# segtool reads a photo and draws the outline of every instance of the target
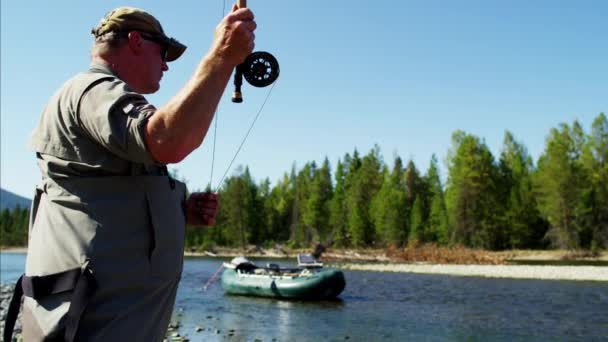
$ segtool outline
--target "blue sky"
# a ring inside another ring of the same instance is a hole
[[[257,20],[256,50],[270,51],[279,59],[281,75],[265,107],[230,172],[239,165],[248,165],[256,181],[266,177],[275,182],[296,163],[298,168],[310,160],[320,162],[327,156],[332,164],[356,147],[363,155],[378,143],[386,162],[392,164],[394,154],[413,161],[425,172],[433,152],[443,165],[453,131],[460,129],[483,138],[498,158],[505,130],[510,130],[536,160],[542,151],[549,128],[578,119],[588,131],[592,121],[600,112],[608,112],[608,1],[356,1],[306,1],[248,0]],[[223,1],[42,1],[2,0],[1,5],[1,187],[30,198],[39,176],[33,153],[26,148],[27,139],[49,97],[70,76],[89,67],[88,52],[92,42],[90,30],[108,10],[123,4],[143,8],[158,17],[167,32],[189,46],[183,58],[169,65],[159,92],[147,98],[159,108],[182,87],[210,45],[214,29],[221,18]],[[214,177],[214,187],[225,170],[269,90],[244,85],[244,104],[230,103],[231,85],[220,103]],[[213,134],[210,130],[204,145],[175,167],[193,189],[202,188],[210,181]]]

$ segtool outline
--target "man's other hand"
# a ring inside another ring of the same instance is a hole
[[[215,225],[217,211],[219,199],[218,193],[204,192],[197,192],[191,194],[187,200],[186,207],[186,220],[188,225],[203,226],[211,226]]]

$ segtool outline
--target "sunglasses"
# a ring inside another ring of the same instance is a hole
[[[151,36],[144,34],[140,34],[143,39],[157,43],[161,47],[160,52],[162,61],[165,62],[167,61],[169,47],[167,43],[163,40],[159,38]]]

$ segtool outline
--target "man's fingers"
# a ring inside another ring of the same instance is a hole
[[[228,21],[228,23],[232,23],[236,21],[250,21],[254,20],[255,17],[253,13],[250,9],[246,8],[236,9],[235,10],[233,6],[233,11],[229,14],[228,14],[226,18]]]

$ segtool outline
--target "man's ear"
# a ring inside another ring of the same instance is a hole
[[[131,51],[136,55],[142,54],[141,53],[143,49],[143,39],[139,31],[130,31],[128,35],[128,44]]]

